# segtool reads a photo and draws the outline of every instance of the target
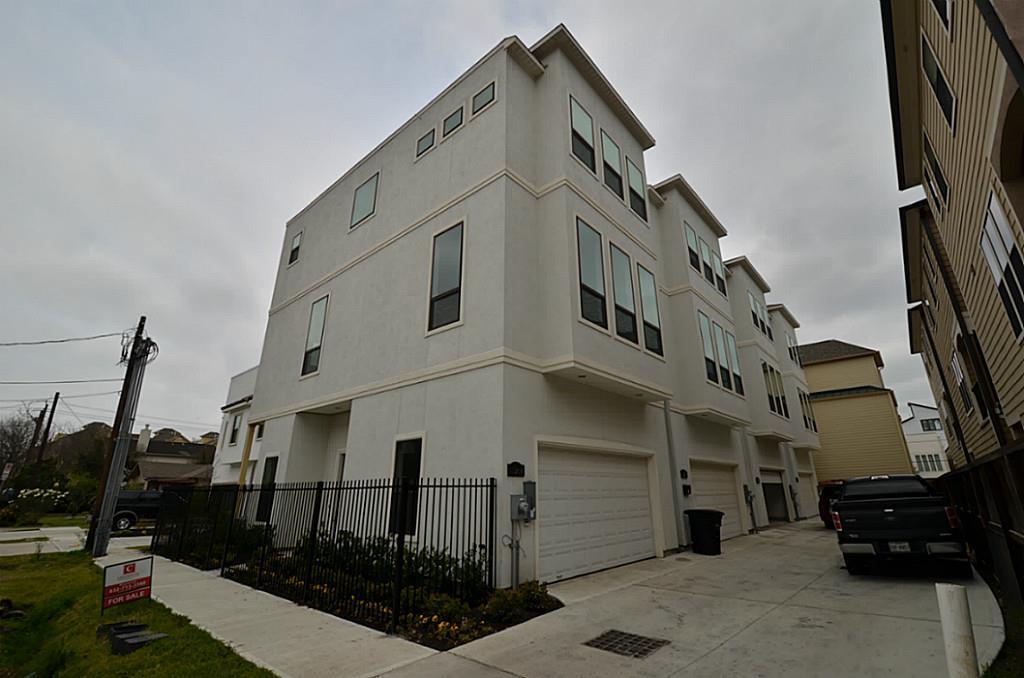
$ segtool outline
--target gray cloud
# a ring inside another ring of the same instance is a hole
[[[679,171],[693,184],[730,230],[725,253],[747,253],[802,323],[801,341],[837,337],[881,349],[901,401],[931,399],[919,360],[907,348],[897,208],[912,199],[896,189],[878,5],[860,1],[596,3],[583,1],[490,3],[453,0],[437,5],[397,2],[284,5],[185,3],[146,5],[20,3],[0,8],[0,222],[1,339],[57,337],[125,328],[144,312],[162,352],[147,374],[139,423],[161,424],[147,415],[195,422],[179,428],[194,435],[217,423],[229,376],[257,362],[285,221],[499,40],[513,33],[530,42],[564,20],[659,141],[646,160],[652,182]],[[0,380],[119,376],[116,340],[56,348],[0,349]],[[113,396],[77,400],[83,419],[109,418]],[[0,399],[48,396],[49,387],[0,387]],[[112,390],[102,383],[65,388],[69,394]]]

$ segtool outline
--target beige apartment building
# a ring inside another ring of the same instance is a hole
[[[881,474],[912,473],[913,469],[901,426],[894,393],[885,387],[881,372],[884,365],[879,351],[836,340],[827,340],[798,346],[799,354],[810,390],[809,399],[820,439],[820,449],[814,452],[814,463],[819,481],[842,480],[858,476]]]
[[[924,198],[900,209],[911,351],[921,355],[949,442],[948,455],[953,469],[937,480],[958,508],[970,535],[978,566],[996,579],[1005,596],[1020,603],[1024,582],[1024,372],[1024,238],[1020,219],[1024,212],[1024,49],[1024,4],[1014,0],[882,0],[881,7],[899,189],[923,186]]]

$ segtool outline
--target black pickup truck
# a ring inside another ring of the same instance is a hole
[[[131,528],[140,520],[155,520],[160,514],[162,491],[141,491],[121,490],[118,495],[113,521],[112,530],[121,531]]]
[[[953,560],[960,576],[971,577],[972,573],[959,520],[955,510],[944,497],[934,491],[917,475],[880,475],[850,479],[844,483],[842,493],[832,506],[832,520],[849,574],[865,574],[877,560],[907,560],[915,558],[933,560]]]

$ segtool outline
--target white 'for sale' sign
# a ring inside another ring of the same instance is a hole
[[[104,582],[102,608],[104,609],[137,600],[151,597],[153,559],[151,555],[150,557],[109,565],[104,568]]]

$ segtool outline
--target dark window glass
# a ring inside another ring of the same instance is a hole
[[[848,480],[843,486],[842,499],[851,498],[880,498],[906,496],[928,496],[932,494],[927,485],[919,479],[911,477],[891,477],[885,478],[854,480]]]
[[[774,389],[773,381],[770,374],[770,369],[766,363],[762,361],[762,370],[765,383],[769,407],[772,412],[777,412]]]
[[[272,514],[278,457],[269,457],[265,459],[256,512],[256,520],[260,522],[266,522],[270,520]]]
[[[256,428],[255,436],[256,440],[262,440],[264,433],[264,423],[260,422]]]
[[[948,206],[949,192],[949,187],[943,172],[933,148],[926,134],[923,134],[923,145],[924,155],[934,178],[937,189],[942,198],[943,203]]]
[[[442,136],[446,137],[462,125],[463,121],[463,108],[460,108],[447,117],[443,122]]]
[[[607,329],[605,289],[601,237],[599,233],[581,220],[577,219],[579,272],[580,278],[581,314],[585,319]]]
[[[301,231],[293,237],[289,254],[288,264],[291,264],[298,260],[301,242],[302,233]]]
[[[698,316],[704,356],[706,372],[706,378],[715,383],[719,382],[718,372],[710,322],[706,316],[702,313],[698,312]]]
[[[940,20],[947,30],[950,28],[950,4],[951,0],[932,0],[932,4],[939,16]]]
[[[728,389],[732,389],[732,382],[731,371],[729,367],[729,362],[724,331],[717,323],[713,323],[712,326],[717,354],[722,386]]]
[[[237,443],[238,435],[240,428],[241,415],[234,415],[232,422],[232,426],[229,439],[229,444],[233,445]]]
[[[392,491],[389,524],[390,533],[397,534],[401,526],[403,535],[416,535],[418,499],[418,482],[420,475],[422,439],[417,439],[398,441],[395,449],[394,486]],[[400,523],[400,510],[403,505],[405,509],[401,519],[405,526]]]
[[[688,248],[689,262],[692,267],[698,271],[701,270],[700,258],[698,252],[698,239],[693,229],[687,224],[685,224],[687,247]]]
[[[921,42],[922,56],[922,66],[927,80],[936,98],[942,112],[949,125],[953,127],[955,100],[948,83],[939,67],[937,60],[926,39],[922,36]]]
[[[715,279],[710,248],[705,241],[701,239],[699,243],[703,268],[703,274],[706,280],[713,285],[715,284]]]
[[[429,312],[428,329],[432,330],[456,322],[460,320],[463,228],[461,223],[434,237],[432,263],[430,307]]]
[[[324,297],[314,302],[311,309],[301,375],[305,375],[318,371],[327,303],[328,298]]]
[[[472,112],[475,114],[492,102],[495,97],[495,83],[492,82],[482,90],[475,95],[472,100]]]
[[[637,325],[630,258],[623,251],[614,245],[610,245],[613,289],[613,298],[615,309],[615,330],[618,335],[634,343],[638,342]]]
[[[433,147],[435,139],[435,130],[431,129],[417,141],[416,154],[418,157]]]
[[[621,166],[621,155],[619,147],[603,130],[601,133],[604,177],[605,184],[617,195],[623,199],[623,184]]]
[[[629,188],[630,207],[639,217],[645,221],[647,220],[647,212],[645,196],[645,184],[642,172],[631,160],[627,158],[627,177]]]
[[[593,125],[592,118],[574,98],[570,97],[571,130],[572,142],[572,153],[592,171],[596,171]]]
[[[638,277],[644,332],[645,345],[648,350],[659,355],[663,355],[662,338],[660,324],[660,316],[657,301],[657,286],[653,274],[643,267],[638,265]]]

